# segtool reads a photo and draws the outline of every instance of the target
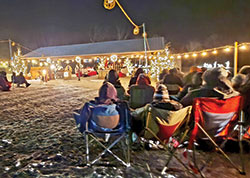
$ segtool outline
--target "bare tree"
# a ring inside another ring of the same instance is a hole
[[[202,49],[202,46],[200,42],[195,41],[191,41],[186,45],[186,49],[189,51],[193,51],[200,50]]]
[[[105,34],[105,32],[103,28],[103,27],[98,26],[94,25],[95,26],[90,27],[89,34],[89,38],[92,43],[100,41],[104,41],[105,37],[106,36],[102,34]]]
[[[131,32],[128,30],[128,28],[120,26],[116,26],[117,35],[117,39],[120,40],[126,40]]]

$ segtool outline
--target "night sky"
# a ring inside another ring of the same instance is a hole
[[[83,43],[124,39],[141,38],[141,36],[134,36],[132,33],[133,27],[122,13],[118,6],[111,10],[106,10],[103,6],[103,0],[0,0],[0,40],[11,38],[11,39],[32,49],[47,46]],[[223,45],[232,44],[236,40],[240,42],[250,42],[250,0],[150,0],[118,0],[136,24],[141,25],[144,21],[148,37],[161,36],[165,37],[166,42],[171,42],[172,48],[178,51],[182,51],[215,47]],[[7,44],[0,43],[0,57],[8,57]]]

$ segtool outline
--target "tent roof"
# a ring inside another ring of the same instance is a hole
[[[24,55],[24,58],[30,58],[47,57],[51,57],[76,56],[91,55],[96,54],[100,55],[102,54],[132,52],[140,51],[144,51],[144,43],[143,39],[132,39],[130,40],[109,41],[105,42],[90,43],[84,44],[78,44],[68,45],[58,46],[42,47],[35,50]],[[152,50],[160,50],[164,49],[164,37],[156,37],[152,38],[148,38],[148,43],[151,51]]]

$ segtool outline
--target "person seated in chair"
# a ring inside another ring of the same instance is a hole
[[[183,83],[181,79],[177,74],[177,69],[175,68],[169,70],[169,74],[165,75],[163,80],[162,83],[163,84],[167,86],[168,87],[168,91],[170,95],[174,95],[178,94],[179,90],[180,92],[181,87],[183,87]]]
[[[6,73],[5,71],[1,71],[0,74],[0,90],[5,91],[9,91],[11,87],[11,83],[7,80]]]
[[[237,92],[238,90],[243,97],[244,97],[244,101],[243,110],[245,114],[246,121],[249,123],[250,123],[250,65],[246,65],[242,67],[239,72],[232,80],[233,87]]]
[[[151,104],[152,106],[157,108],[169,110],[176,111],[180,109],[182,109],[182,104],[174,100],[172,100],[170,99],[168,91],[166,86],[162,84],[159,84],[155,93],[154,94],[154,99],[152,103]]]
[[[202,74],[204,73],[200,72],[195,73],[192,77],[192,84],[185,85],[183,88],[183,90],[178,93],[177,98],[179,100],[180,100],[190,91],[195,89],[199,89],[201,87],[202,83]]]
[[[119,76],[116,70],[112,69],[112,71],[111,69],[107,75],[106,75],[104,83],[107,82],[111,82],[109,83],[113,84],[117,91],[117,95],[119,99],[123,100],[127,100],[128,98],[128,97],[123,86],[122,87],[121,83],[119,79]]]
[[[82,133],[85,129],[86,123],[89,119],[90,117],[94,117],[94,120],[100,127],[108,128],[109,129],[113,129],[118,125],[120,118],[118,114],[123,114],[122,110],[126,109],[129,110],[127,103],[119,100],[117,96],[117,92],[114,86],[109,82],[105,82],[101,87],[99,90],[99,96],[89,102],[85,103],[81,110],[76,111],[74,111],[79,113],[80,115],[78,119],[76,119],[76,123],[80,125],[79,129]],[[102,112],[101,116],[95,117],[96,115],[95,110],[91,110],[90,104],[97,107],[94,108],[97,108],[96,111],[101,112]]]
[[[145,72],[143,70],[142,68],[138,68],[135,73],[133,77],[130,78],[132,79],[130,79],[128,87],[132,86],[132,85],[136,84],[137,79],[140,74]]]
[[[148,103],[152,102],[153,101],[153,97],[155,89],[151,84],[150,78],[145,74],[143,73],[139,75],[135,85],[130,86],[128,93],[130,94],[130,99],[129,104],[130,102],[130,107],[134,109],[140,107],[144,106]]]
[[[193,90],[189,92],[181,99],[180,103],[185,107],[193,104],[193,100],[198,97],[214,97],[219,99],[223,99],[228,98],[239,95],[239,93],[234,90],[232,86],[231,81],[227,78],[229,74],[227,70],[225,68],[221,67],[217,67],[217,68],[210,69],[204,72],[202,76],[203,81],[203,85],[198,89]]]
[[[23,72],[20,72],[20,73],[17,77],[14,71],[11,78],[12,78],[12,83],[16,83],[18,87],[22,84],[25,84],[27,88],[28,87],[31,85],[31,84],[27,82],[27,81],[23,75]]]

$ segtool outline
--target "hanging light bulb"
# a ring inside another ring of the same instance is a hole
[[[230,48],[229,47],[225,49],[226,52],[230,52]]]
[[[184,57],[187,58],[190,56],[187,54],[185,54]]]
[[[195,53],[191,56],[196,57],[197,57],[197,54]]]
[[[140,31],[138,26],[136,26],[133,30],[133,34],[136,35],[138,35]]]
[[[115,6],[115,0],[104,0],[104,7],[109,10],[113,9]]]
[[[147,33],[145,31],[142,35],[142,37],[148,38],[147,37]]]
[[[202,55],[202,56],[206,56],[207,54],[207,52],[203,52]]]
[[[217,50],[215,50],[211,53],[216,54],[217,54]]]
[[[245,50],[246,48],[245,44],[244,46],[243,44],[240,48],[241,50]]]

